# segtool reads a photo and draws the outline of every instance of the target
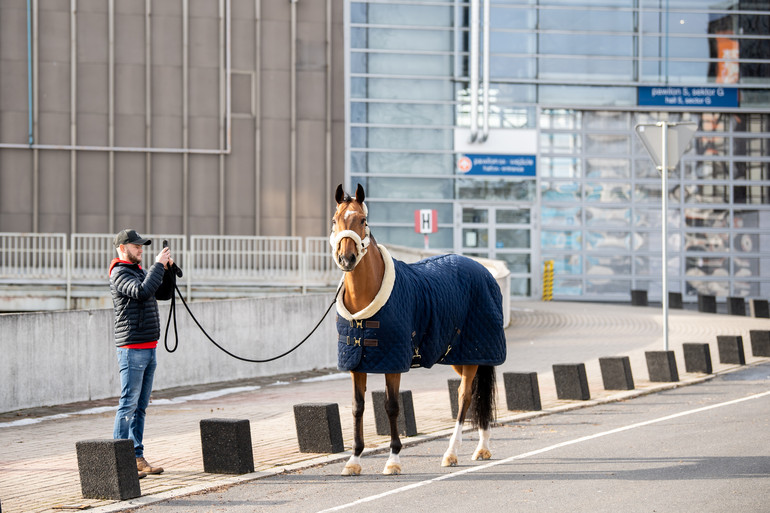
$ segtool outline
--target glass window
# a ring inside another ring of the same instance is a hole
[[[490,77],[492,80],[509,79],[517,79],[536,78],[536,60],[531,57],[513,57],[497,55],[492,55],[490,58]]]
[[[387,28],[361,28],[351,27],[351,48],[369,49],[423,51],[454,51],[453,32],[449,30],[414,30]]]
[[[542,57],[538,59],[538,78],[545,79],[569,81],[582,80],[611,80],[630,81],[634,79],[634,63],[631,59],[627,60],[592,58],[577,56],[571,58],[553,57]],[[579,98],[578,103],[591,105],[590,100],[596,98]],[[614,103],[602,102],[601,105],[611,105]],[[559,86],[542,86],[546,87],[561,87]],[[632,104],[636,103],[635,96]]]
[[[661,209],[654,209],[646,210],[648,209],[634,208],[633,226],[636,228],[645,228],[647,227],[656,228],[660,227],[661,213]]]
[[[413,225],[414,221],[414,211],[419,209],[414,203],[400,202],[382,202],[374,200],[366,200],[369,212],[369,218],[379,223],[403,223]],[[453,218],[453,208],[451,204],[445,203],[432,203],[428,202],[419,204],[419,208],[434,209],[436,209],[439,223],[451,223]]]
[[[537,14],[535,9],[529,9],[502,7],[491,4],[490,15],[490,26],[492,34],[494,34],[495,29],[535,29],[537,22]],[[502,3],[496,1],[493,3]]]
[[[585,127],[591,130],[610,130],[625,131],[630,128],[630,114],[625,112],[615,111],[586,111],[583,118]]]
[[[424,235],[414,232],[413,226],[405,227],[377,226],[373,223],[372,232],[379,243],[387,245],[390,244],[403,245],[411,247],[424,248]],[[453,247],[453,237],[454,233],[452,228],[439,228],[438,232],[430,234],[429,239],[429,244],[431,249],[438,249],[451,250]]]
[[[580,159],[574,158],[566,158],[542,157],[540,160],[539,171],[541,176],[549,177],[572,178],[581,176],[581,163]]]
[[[409,5],[396,3],[380,4],[366,4],[361,7],[352,1],[351,6],[351,23],[366,23],[376,25],[428,26],[441,27],[453,27],[453,18],[454,6]]]
[[[595,225],[620,226],[628,226],[631,218],[631,212],[629,208],[624,208],[620,209],[616,208],[612,208],[586,207],[586,224],[590,226]]]
[[[530,209],[496,209],[496,223],[501,224],[530,224]]]
[[[692,227],[715,228],[724,228],[729,226],[729,210],[723,210],[687,208],[684,210],[685,216],[685,226]]]
[[[588,158],[586,161],[586,176],[594,178],[630,178],[630,161],[626,159],[615,159],[593,158]]]
[[[660,173],[655,167],[650,157],[645,159],[640,159],[634,160],[634,177],[643,179],[646,178],[660,178]]]
[[[383,75],[412,75],[435,76],[450,76],[452,72],[452,64],[453,58],[449,55],[394,54],[390,53],[367,53],[366,60],[360,61],[354,57],[361,55],[354,52],[351,55],[351,73],[365,73]]]
[[[701,180],[714,179],[722,180],[729,179],[729,162],[723,161],[686,161],[681,164],[683,168],[684,178],[692,180],[697,179]]]
[[[351,94],[352,98],[392,100],[411,100],[452,101],[454,96],[454,89],[451,83],[446,80],[395,79],[387,78],[369,78],[351,77]]]
[[[630,151],[630,138],[628,134],[586,134],[586,153],[593,153],[616,154],[628,155]]]
[[[540,119],[541,128],[546,129],[576,130],[582,127],[583,112],[579,111],[562,109],[544,109],[541,114]]]
[[[433,129],[408,128],[404,127],[396,128],[373,128],[351,127],[351,147],[360,148],[364,147],[381,149],[418,150],[451,150],[453,146],[453,131],[449,129],[445,130]]]
[[[543,251],[552,250],[581,250],[582,231],[549,231],[543,230],[541,233],[541,247]]]
[[[616,32],[633,31],[635,14],[633,11],[617,10],[579,9],[562,8],[564,9],[540,9],[538,24],[541,30],[579,30],[583,31],[606,30],[610,27]],[[542,39],[549,39],[553,36],[549,34]],[[594,1],[589,4],[594,6]]]
[[[733,155],[738,156],[743,156],[766,157],[770,156],[770,138],[739,138],[737,137],[733,139]]]
[[[458,179],[456,183],[458,199],[482,199],[490,201],[500,200],[521,201],[533,201],[535,194],[535,185],[534,180],[516,181],[494,180]]]
[[[595,106],[608,105],[616,106],[627,105],[636,105],[637,99],[636,87],[612,87],[588,86],[545,85],[539,86],[540,102],[544,104],[563,104],[576,103]],[[576,79],[575,75],[570,75],[570,80]]]
[[[557,182],[541,181],[541,193],[544,201],[577,202],[581,200],[581,187],[579,183],[571,182]]]
[[[543,205],[541,208],[541,221],[544,226],[562,225],[571,226],[580,226],[582,223],[581,214],[582,210],[577,207],[556,207]]]
[[[526,249],[530,248],[530,229],[498,229],[496,231],[496,248],[501,249]]]
[[[488,248],[489,244],[489,232],[487,228],[463,228],[462,233],[462,242],[463,248]]]
[[[490,58],[492,58],[497,54],[532,54],[537,53],[537,38],[535,33],[502,32],[493,30],[490,31]],[[493,20],[492,23],[494,27],[496,20]]]
[[[378,198],[395,199],[439,199],[450,198],[452,194],[452,179],[418,178],[391,178],[369,177],[361,177],[355,179],[367,183],[362,183],[371,196]]]
[[[489,219],[488,213],[489,215],[488,209],[484,208],[480,208],[464,207],[462,211],[462,215],[463,223],[487,223]]]
[[[367,103],[351,102],[351,117],[355,116],[355,123],[419,125],[443,125],[452,126],[454,119],[454,105],[448,104],[383,103],[379,102]],[[358,110],[363,111],[352,114]]]
[[[740,186],[736,185],[733,187],[734,197],[734,203],[739,204],[770,204],[770,187],[757,185],[753,186]]]
[[[353,173],[392,174],[433,174],[450,175],[454,173],[454,160],[452,154],[435,154],[392,152],[371,152],[351,151],[351,164]]]
[[[618,183],[607,182],[603,183],[587,183],[585,186],[586,200],[589,202],[620,202],[625,203],[630,202],[631,196],[631,185],[628,183]]]
[[[730,189],[729,185],[704,185],[688,184],[683,186],[685,203],[730,203]]]
[[[600,251],[611,250],[630,250],[630,234],[627,232],[602,232],[588,231],[585,236],[585,246],[587,250],[591,251],[602,250]]]
[[[733,178],[736,180],[761,180],[765,181],[770,179],[770,162],[763,162],[753,161],[749,162],[737,161],[733,163],[734,169],[734,173]]]
[[[578,279],[564,279],[558,277],[554,279],[554,294],[564,296],[579,296],[583,295],[583,287],[582,280]]]
[[[540,137],[540,148],[541,152],[550,153],[580,153],[582,146],[582,139],[579,134],[571,133],[557,133],[541,132]]]
[[[531,272],[531,268],[530,255],[526,254],[517,254],[497,252],[495,258],[506,262],[507,266],[511,273],[527,273]]]
[[[622,56],[633,57],[635,52],[634,37],[630,35],[616,36],[603,34],[599,35],[589,35],[583,33],[579,34],[542,34],[539,43],[539,53],[546,54],[592,56]],[[576,24],[572,27],[580,26]]]

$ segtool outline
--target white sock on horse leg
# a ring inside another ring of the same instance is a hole
[[[456,422],[455,428],[450,440],[448,449],[446,451],[442,460],[442,466],[453,466],[457,464],[457,457],[456,455],[462,443],[462,425],[460,422]]]
[[[478,429],[479,437],[479,443],[475,452],[472,458],[474,460],[482,459],[483,460],[492,458],[491,457],[490,447],[489,443],[491,435],[491,430],[487,429],[485,430],[480,428]]]
[[[396,475],[401,473],[401,469],[400,458],[398,454],[391,452],[387,461],[384,469],[382,474],[389,475]]]
[[[360,456],[352,455],[344,467],[342,475],[360,475],[362,468],[360,464]]]

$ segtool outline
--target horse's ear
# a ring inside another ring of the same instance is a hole
[[[337,204],[341,204],[343,201],[345,195],[344,190],[342,184],[339,184],[336,190],[335,195],[335,199],[337,203]]]
[[[365,193],[363,187],[359,184],[357,185],[356,194],[356,201],[359,203],[363,204],[365,197]]]

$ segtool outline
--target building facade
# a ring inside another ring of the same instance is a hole
[[[506,260],[513,274],[512,295],[540,296],[543,262],[553,261],[555,274],[553,293],[556,299],[628,300],[631,290],[646,289],[652,301],[662,298],[662,222],[667,222],[668,289],[691,301],[698,295],[770,297],[770,4],[765,0],[410,0],[351,0],[345,3],[347,138],[346,182],[366,186],[372,231],[380,241],[422,247],[425,238],[415,231],[414,210],[427,208],[438,212],[438,232],[429,236],[430,247]],[[637,134],[636,126],[661,121],[695,123],[695,134],[676,168],[668,173],[667,214],[662,217],[662,178]]]
[[[145,234],[321,236],[328,233],[334,189],[344,178],[344,72],[343,0],[284,1],[262,0],[3,0],[0,4],[0,232],[85,234],[112,233],[129,226]]]

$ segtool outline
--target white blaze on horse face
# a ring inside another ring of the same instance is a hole
[[[354,215],[358,213],[357,211],[350,209],[352,210],[348,210],[345,212],[344,219],[348,220],[347,219],[350,215]]]

